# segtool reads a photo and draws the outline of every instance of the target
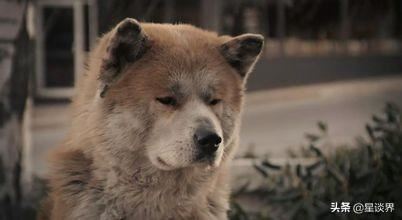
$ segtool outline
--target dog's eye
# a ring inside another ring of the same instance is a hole
[[[222,101],[219,99],[214,99],[210,101],[209,104],[209,105],[213,105],[211,106],[216,105]]]
[[[160,97],[156,98],[157,101],[164,105],[175,106],[177,105],[177,102],[175,98],[173,97],[169,97],[169,96],[167,97]]]

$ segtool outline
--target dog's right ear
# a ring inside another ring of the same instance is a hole
[[[131,18],[126,18],[117,25],[115,29],[112,30],[111,36],[106,50],[106,54],[103,58],[99,78],[101,83],[100,92],[100,96],[104,97],[108,89],[121,75],[127,65],[141,58],[149,48],[150,44],[147,36],[142,29],[138,21]]]

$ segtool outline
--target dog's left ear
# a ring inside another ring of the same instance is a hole
[[[235,37],[224,43],[219,48],[221,53],[230,65],[235,68],[242,78],[245,78],[248,73],[251,72],[262,50],[264,42],[264,38],[262,35],[254,34],[245,34]]]
[[[147,35],[142,29],[139,22],[137,20],[130,18],[126,18],[117,25],[115,29],[112,30],[106,51],[104,59],[103,57],[99,78],[101,85],[100,97],[104,97],[107,90],[121,75],[127,65],[136,61],[141,58],[148,49],[150,45]]]

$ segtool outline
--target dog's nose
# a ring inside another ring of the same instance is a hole
[[[200,148],[201,152],[205,155],[211,155],[215,152],[216,152],[222,140],[221,137],[214,132],[209,130],[199,130],[195,133],[194,138],[195,144]]]

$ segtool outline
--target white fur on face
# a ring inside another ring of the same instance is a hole
[[[143,122],[139,118],[138,119],[134,113],[127,110],[119,110],[121,111],[116,111],[107,116],[104,120],[106,121],[105,128],[107,132],[105,134],[110,145],[114,148],[127,148],[129,149],[140,144],[138,139],[139,133],[143,132],[144,126]]]
[[[177,110],[174,115],[168,118],[160,118],[156,120],[151,134],[146,145],[148,156],[153,165],[164,170],[171,170],[189,166],[198,162],[197,157],[199,153],[199,149],[194,142],[194,134],[196,129],[203,124],[199,123],[200,119],[209,121],[218,135],[222,137],[222,128],[217,118],[212,111],[204,103],[194,100],[186,104],[181,110]],[[223,155],[224,141],[222,141],[213,159],[208,165],[215,167],[219,165]]]

